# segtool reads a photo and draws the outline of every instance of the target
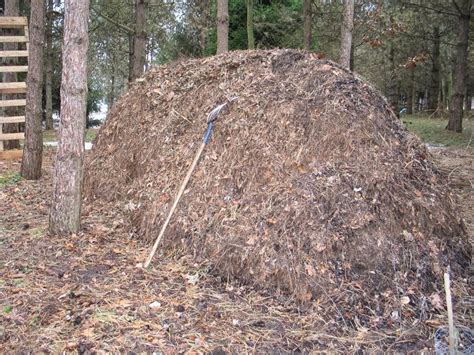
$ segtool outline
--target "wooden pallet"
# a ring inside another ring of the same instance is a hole
[[[8,17],[0,16],[0,29],[23,29],[24,35],[0,35],[0,43],[26,43],[26,50],[6,50],[0,51],[0,58],[17,58],[24,57],[28,58],[29,52],[29,41],[28,22],[26,17]],[[4,94],[24,94],[27,90],[27,82],[0,82],[0,94],[2,98],[0,101],[0,110],[4,110],[5,107],[26,107],[26,99],[4,99]],[[3,151],[3,141],[12,140],[24,139],[24,133],[3,133],[2,126],[7,123],[25,123],[25,116],[0,116],[0,152]],[[11,73],[28,72],[28,65],[0,65],[0,73]]]

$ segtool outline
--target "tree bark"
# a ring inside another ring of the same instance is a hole
[[[139,78],[143,75],[145,66],[146,56],[146,41],[147,37],[146,28],[146,22],[148,2],[147,0],[135,0],[135,31],[133,37],[133,50],[131,72],[130,78],[132,82]]]
[[[116,71],[116,58],[115,53],[112,53],[111,58],[112,70],[111,74],[110,87],[108,94],[107,105],[108,105],[108,109],[109,111],[112,107],[114,103],[115,99],[115,89],[116,83],[115,85]]]
[[[25,142],[21,168],[21,176],[27,179],[39,179],[41,174],[43,139],[42,134],[42,120],[43,64],[44,30],[44,0],[31,0],[30,7],[30,23],[29,27],[30,33],[29,38],[30,42],[29,49],[29,69],[27,83],[25,122]]]
[[[311,49],[312,39],[312,0],[304,0],[303,9],[304,31],[304,49],[308,51]]]
[[[432,56],[431,79],[431,84],[429,89],[428,104],[428,109],[433,111],[437,109],[438,103],[438,96],[440,84],[440,36],[439,27],[435,26],[433,30],[433,47]]]
[[[248,45],[248,49],[253,49],[255,48],[254,27],[254,23],[253,19],[254,13],[254,0],[246,0],[247,18],[247,29]]]
[[[228,51],[228,43],[229,23],[228,0],[217,0],[217,55]]]
[[[414,110],[413,109],[414,104],[415,84],[415,80],[414,82],[415,76],[415,67],[411,68],[410,67],[409,85],[407,95],[407,114],[413,114]]]
[[[53,130],[52,103],[52,84],[53,62],[52,38],[53,22],[53,0],[48,0],[47,3],[46,26],[46,44],[45,67],[45,126],[46,130]]]
[[[354,6],[354,0],[344,0],[344,14],[343,23],[341,29],[341,46],[339,63],[346,68],[350,68],[351,52],[352,40],[353,28]]]
[[[84,140],[86,117],[87,71],[88,29],[89,7],[89,0],[65,0],[64,5],[65,12],[64,25],[63,59],[63,67],[61,89],[61,122],[59,132],[59,143],[54,173],[53,196],[49,222],[49,229],[52,234],[67,234],[79,232],[80,226],[83,178]]]
[[[388,97],[390,105],[397,117],[399,117],[399,84],[397,72],[397,66],[395,60],[395,51],[394,44],[391,42],[389,52],[390,74],[390,81],[388,85]]]
[[[19,0],[8,0],[4,2],[4,16],[19,16]],[[14,133],[19,132],[19,123],[7,123],[9,124],[3,124],[2,133]],[[10,140],[3,142],[4,149],[8,150],[11,149],[20,149],[20,144],[19,140]],[[17,82],[17,73],[3,73],[3,82]],[[7,107],[5,110],[5,116],[14,116],[19,115],[17,107]],[[17,50],[19,46],[15,43],[4,43],[4,50]],[[4,30],[4,35],[18,35],[18,29],[12,29],[10,30]],[[5,58],[4,63],[10,65],[18,63],[16,58]],[[18,96],[15,94],[7,94],[3,97],[6,99],[14,99]]]
[[[129,48],[128,55],[129,59],[128,64],[128,81],[129,83],[132,82],[133,65],[134,57],[134,37],[133,33],[129,33],[128,36],[128,42]]]
[[[463,104],[466,83],[468,47],[469,33],[469,28],[471,12],[470,12],[472,0],[463,0],[459,9],[460,13],[458,25],[458,40],[456,48],[456,59],[454,71],[454,90],[450,104],[450,114],[448,124],[446,129],[457,132],[462,132]]]

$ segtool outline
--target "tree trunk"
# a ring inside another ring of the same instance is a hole
[[[448,124],[446,129],[458,132],[462,132],[463,105],[464,95],[466,84],[467,63],[470,15],[470,11],[472,0],[464,0],[461,2],[460,9],[461,13],[459,17],[458,28],[458,42],[456,48],[456,58],[454,74],[454,90],[450,104],[450,114]]]
[[[45,68],[45,115],[46,113],[45,122],[45,126],[46,130],[53,130],[52,103],[52,84],[53,62],[52,38],[53,22],[53,0],[48,0],[47,4],[46,25],[46,45]]]
[[[255,48],[254,29],[253,14],[254,16],[254,0],[246,0],[247,16],[247,29],[248,45],[248,49],[253,49]]]
[[[19,16],[19,0],[6,0],[4,7],[4,16]],[[2,133],[14,133],[19,132],[19,123],[7,123],[9,124],[3,124]],[[10,140],[3,142],[4,149],[8,150],[11,149],[20,149],[20,144],[19,140]],[[3,82],[17,82],[17,73],[3,73]],[[19,115],[17,107],[7,107],[5,110],[5,116],[14,116]],[[4,43],[4,50],[18,50],[18,45],[15,43]],[[4,35],[10,36],[19,34],[17,29],[12,29],[10,30],[4,30]],[[5,58],[4,63],[8,65],[13,65],[17,63],[17,58]],[[14,99],[18,96],[15,94],[7,94],[3,97],[6,99]]]
[[[31,0],[30,7],[30,22],[29,26],[30,32],[29,38],[30,42],[29,49],[29,70],[27,80],[26,107],[25,118],[25,142],[21,168],[21,176],[27,179],[39,179],[41,174],[43,139],[42,134],[42,120],[43,64],[44,30],[44,0]]]
[[[433,30],[433,47],[432,56],[431,79],[431,84],[429,89],[428,104],[428,109],[433,111],[437,109],[438,103],[438,97],[440,82],[440,36],[439,27],[435,26]]]
[[[470,111],[471,109],[472,100],[471,97],[469,90],[468,84],[469,82],[469,75],[467,72],[465,79],[466,80],[464,100],[464,111]]]
[[[354,10],[354,0],[344,0],[344,14],[343,23],[341,29],[341,46],[339,63],[346,68],[350,68],[351,49],[352,43],[353,24]]]
[[[303,9],[304,31],[304,49],[308,51],[311,49],[312,39],[312,0],[304,0]]]
[[[217,0],[217,55],[228,51],[228,43],[229,23],[228,0]]]
[[[129,83],[132,82],[133,65],[134,57],[134,37],[133,33],[129,33],[128,36],[128,42],[129,48],[128,55],[129,59],[128,64],[128,81]]]
[[[354,43],[352,40],[351,47],[350,58],[350,62],[349,69],[352,71],[354,71],[354,56],[355,50]]]
[[[146,58],[146,40],[147,36],[146,29],[146,21],[148,1],[146,0],[135,0],[135,32],[133,38],[133,50],[131,70],[130,80],[132,82],[139,78],[143,75],[144,71],[145,64]]]
[[[109,111],[112,107],[114,103],[115,99],[115,89],[116,83],[115,85],[116,69],[116,58],[114,53],[112,53],[111,61],[112,63],[112,71],[111,76],[110,87],[108,95],[107,106],[108,104],[108,109]]]
[[[49,224],[49,229],[52,234],[66,234],[79,232],[80,226],[80,221],[83,178],[84,140],[86,117],[87,67],[89,0],[65,0],[64,5],[65,14],[64,23],[63,64],[61,91],[61,122],[59,132],[59,143],[55,167],[53,195]]]
[[[397,71],[397,66],[395,60],[395,50],[394,45],[392,42],[390,45],[389,59],[390,67],[390,81],[388,85],[388,97],[390,105],[397,117],[399,117],[399,87]]]
[[[413,111],[414,102],[413,102],[415,90],[415,80],[414,82],[415,76],[415,67],[411,68],[410,69],[409,84],[407,96],[407,114],[413,114],[414,110]]]

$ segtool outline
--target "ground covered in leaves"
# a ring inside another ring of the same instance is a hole
[[[180,259],[158,259],[153,268],[146,271],[135,266],[145,259],[149,250],[145,244],[124,234],[120,215],[108,208],[94,215],[84,210],[84,230],[80,234],[62,238],[47,236],[49,202],[51,194],[51,150],[46,152],[44,176],[40,181],[25,181],[18,178],[19,162],[0,161],[1,184],[0,189],[0,331],[0,352],[68,352],[91,353],[96,351],[117,352],[143,352],[160,351],[164,353],[209,352],[216,354],[250,352],[282,353],[314,350],[347,352],[382,350],[386,351],[433,350],[435,330],[446,323],[444,294],[432,294],[428,302],[437,309],[419,313],[406,298],[393,299],[392,324],[387,324],[384,331],[360,325],[357,305],[351,310],[338,309],[338,299],[350,296],[341,292],[329,295],[325,303],[314,302],[301,306],[287,300],[249,287],[226,282],[210,274],[188,256]],[[449,179],[451,186],[459,195],[462,213],[472,241],[474,220],[473,199],[474,149],[442,149],[433,153]],[[453,281],[454,307],[458,325],[472,326],[473,293],[468,279]]]

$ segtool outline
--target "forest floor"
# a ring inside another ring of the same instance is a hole
[[[38,181],[25,181],[18,176],[20,161],[0,161],[0,292],[0,353],[39,352],[67,352],[90,353],[95,351],[116,352],[149,352],[158,350],[166,354],[185,352],[211,352],[216,355],[231,352],[245,352],[283,353],[304,351],[311,348],[323,351],[355,352],[384,350],[388,351],[433,350],[435,330],[448,322],[443,312],[408,329],[395,329],[384,332],[372,331],[362,327],[335,333],[328,320],[309,309],[305,309],[249,287],[221,282],[194,264],[191,258],[155,260],[155,267],[145,271],[137,267],[146,257],[149,247],[123,234],[120,219],[114,218],[114,211],[104,209],[102,215],[91,215],[84,211],[82,233],[68,237],[50,237],[47,233],[49,205],[51,197],[53,148],[46,148],[44,160],[44,177]],[[450,184],[459,197],[461,211],[472,241],[474,237],[474,147],[432,149],[435,160],[449,178]],[[454,282],[455,310],[465,309],[455,302],[461,291]],[[472,314],[458,314],[458,319],[472,319]],[[333,305],[320,305],[320,310]]]

